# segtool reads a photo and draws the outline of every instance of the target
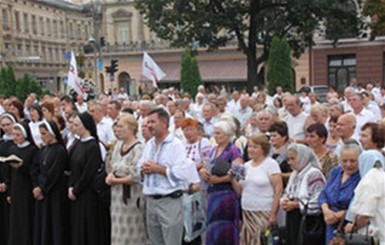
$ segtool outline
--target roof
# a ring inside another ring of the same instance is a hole
[[[49,5],[51,6],[60,8],[70,10],[82,11],[84,6],[75,4],[62,0],[35,0],[35,2],[36,2]]]
[[[206,82],[215,81],[247,81],[247,65],[246,60],[217,60],[213,61],[198,61],[201,76],[202,80]],[[161,62],[157,65],[159,65],[166,75],[167,76],[161,80],[167,82],[178,82],[180,79],[180,62]]]

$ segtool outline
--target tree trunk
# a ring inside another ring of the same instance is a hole
[[[256,44],[257,38],[257,20],[258,0],[252,0],[250,6],[250,17],[249,28],[248,33],[249,31],[248,42],[248,49],[246,53],[247,57],[247,90],[250,95],[253,91],[253,87],[257,84],[257,64],[256,60],[257,54],[257,48]]]
[[[256,84],[257,86],[257,73],[256,54],[256,49],[252,50],[249,45],[249,51],[247,54],[247,90],[250,95],[253,91],[253,88]]]

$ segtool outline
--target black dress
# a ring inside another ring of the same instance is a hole
[[[0,230],[2,235],[0,237],[0,245],[7,245],[8,240],[9,226],[9,205],[7,201],[6,200],[7,194],[8,196],[8,191],[5,192],[1,193],[0,194]],[[10,183],[10,166],[6,164],[0,164],[0,183],[3,183],[8,187]],[[9,148],[14,144],[12,140],[1,140],[0,143],[0,156],[5,157],[9,156]]]
[[[76,200],[71,202],[71,235],[72,245],[97,245],[101,244],[100,237],[101,232],[100,228],[98,211],[100,206],[97,194],[91,187],[92,181],[97,172],[97,171],[101,164],[100,150],[95,139],[92,138],[85,141],[81,140],[75,145],[70,154],[70,159],[71,173],[69,181],[69,187],[73,187],[73,193],[76,197]]]
[[[23,160],[23,165],[17,169],[11,167],[11,174],[10,195],[11,199],[10,216],[10,221],[9,244],[11,245],[15,244],[20,245],[29,245],[33,244],[33,228],[34,206],[33,188],[37,186],[38,182],[39,162],[40,158],[38,149],[34,144],[30,144],[27,146],[21,147],[14,145],[10,147],[10,154],[14,154]]]
[[[40,169],[38,181],[39,181],[38,185],[41,189],[44,197],[44,199],[40,201],[36,200],[35,211],[34,238],[34,245],[67,245],[69,242],[69,234],[68,230],[69,220],[66,202],[66,195],[67,197],[64,175],[64,171],[68,161],[65,146],[59,143],[45,146],[41,152]]]

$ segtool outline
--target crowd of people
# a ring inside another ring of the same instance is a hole
[[[318,102],[316,94],[304,91],[295,96],[277,87],[273,97],[256,87],[253,93],[234,91],[229,95],[225,89],[209,93],[200,85],[194,98],[171,87],[143,95],[139,101],[130,100],[123,88],[116,94],[100,96],[87,102],[81,97],[48,95],[38,98],[32,93],[23,103],[17,98],[0,96],[0,124],[2,136],[0,150],[0,245],[125,245],[129,244],[176,245],[186,244],[229,245],[259,245],[264,238],[274,235],[274,244],[329,244],[339,233],[366,232],[385,245],[385,87],[369,84],[365,87],[347,87],[341,97],[331,89],[327,95],[327,102]],[[192,230],[200,232],[191,237],[185,204],[191,194],[200,198],[188,210],[199,216],[200,223],[192,223]]]

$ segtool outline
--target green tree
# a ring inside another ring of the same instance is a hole
[[[41,86],[35,79],[31,79],[30,83],[29,84],[29,88],[28,86],[29,93],[36,93],[39,98],[42,94],[43,96],[43,91]]]
[[[370,24],[371,31],[370,40],[374,40],[377,36],[382,35],[385,33],[385,0],[366,0],[364,6],[363,14],[372,18],[372,22]]]
[[[281,86],[285,92],[286,91],[293,92],[293,77],[291,59],[291,53],[289,45],[285,38],[281,39],[277,37],[274,37],[271,44],[268,60],[267,67],[268,71],[267,72],[268,85],[270,94],[274,94],[277,86]]]
[[[16,83],[16,79],[12,65],[8,65],[7,68],[3,68],[3,92],[6,97],[16,95],[15,93]]]
[[[192,54],[191,50],[187,48],[186,48],[182,56],[181,69],[180,81],[181,87],[182,88],[184,92],[188,92],[194,98],[197,92],[197,87],[202,84],[201,76],[200,75],[198,63],[196,59]]]
[[[28,95],[29,93],[30,79],[28,75],[29,74],[24,74],[22,78],[18,79],[16,84],[15,91],[15,95],[22,101],[24,101]]]
[[[253,86],[258,82],[260,86],[264,81],[257,81],[257,66],[267,60],[271,41],[273,36],[286,37],[294,55],[298,57],[312,41],[313,33],[319,25],[320,21],[334,14],[336,8],[345,14],[340,14],[335,18],[344,18],[348,15],[356,18],[356,13],[336,7],[335,0],[295,0],[291,1],[283,0],[272,1],[258,0],[241,0],[233,1],[213,0],[209,1],[203,0],[164,0],[160,1],[146,0],[135,0],[135,6],[144,17],[146,24],[162,39],[171,41],[171,46],[193,48],[197,46],[212,49],[224,46],[234,39],[237,41],[239,49],[247,56],[247,68],[248,90],[252,91]],[[338,0],[339,5],[352,1],[350,0]],[[341,31],[345,22],[336,22]],[[263,51],[257,54],[257,45],[261,45]],[[333,38],[338,39],[338,35]]]

